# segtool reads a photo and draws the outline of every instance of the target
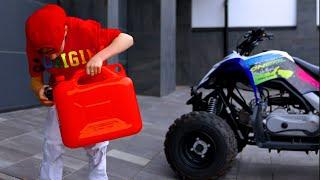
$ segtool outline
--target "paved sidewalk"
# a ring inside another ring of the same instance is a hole
[[[189,88],[183,87],[177,87],[177,91],[168,96],[160,98],[155,97],[139,96],[138,98],[144,122],[144,130],[138,135],[113,141],[110,143],[108,150],[107,164],[110,180],[124,180],[128,179],[141,180],[161,180],[176,179],[176,177],[170,168],[166,161],[163,149],[163,143],[165,134],[167,129],[178,116],[191,111],[190,107],[185,105],[185,101],[189,98]],[[38,179],[39,166],[42,156],[41,151],[42,137],[42,126],[46,113],[46,107],[30,109],[0,114],[0,179]],[[279,154],[273,151],[269,154],[267,150],[248,145],[241,154],[239,154],[233,167],[225,177],[219,178],[223,180],[259,180],[319,180],[319,156],[312,153],[308,155],[303,152],[282,152]],[[72,150],[65,148],[66,154],[63,156],[65,165],[64,172],[64,180],[80,180],[85,179],[88,170],[86,152],[81,149]]]

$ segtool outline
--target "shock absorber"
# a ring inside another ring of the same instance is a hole
[[[207,112],[216,114],[217,99],[213,97],[210,97],[208,101],[208,105]]]

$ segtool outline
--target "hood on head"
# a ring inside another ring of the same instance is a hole
[[[65,11],[59,5],[49,4],[37,10],[28,18],[26,22],[25,29],[27,39],[31,45],[35,50],[39,50],[41,48],[54,48],[55,51],[59,51],[63,40],[64,39],[65,27],[67,17]]]

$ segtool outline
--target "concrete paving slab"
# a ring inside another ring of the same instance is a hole
[[[0,169],[8,167],[24,159],[26,159],[32,156],[31,154],[27,153],[14,149],[3,146],[0,146]]]
[[[63,179],[66,180],[87,180],[88,178],[88,174],[89,172],[88,167],[87,165],[83,167],[78,171],[74,173],[66,175]]]
[[[28,119],[24,119],[20,118],[21,119],[12,119],[1,122],[11,127],[15,127],[15,128],[27,130],[25,131],[28,132],[32,131],[37,130],[43,127],[43,124],[35,121],[29,121]]]
[[[128,144],[132,138],[132,136],[128,137],[127,137],[114,140],[110,142],[108,146],[108,150],[114,149],[125,150],[128,146]]]
[[[143,166],[147,165],[150,161],[151,160],[141,157],[137,156],[133,154],[128,153],[114,149],[111,150],[107,152],[107,156],[111,157],[125,161],[142,166]]]
[[[14,119],[20,119],[22,117],[27,117],[31,119],[29,120],[38,119],[42,119],[46,117],[47,108],[45,107],[40,107],[36,108],[29,109],[14,111],[5,113],[1,113],[1,117],[4,118],[9,119],[7,120]]]
[[[27,132],[28,132],[27,130],[18,128],[17,127],[13,127],[3,122],[1,122],[0,125],[0,141],[4,140],[11,137],[18,136]]]
[[[32,180],[39,179],[40,168],[40,164],[41,160],[32,157],[30,158],[25,160],[6,168],[2,169],[1,168],[1,172],[9,175],[13,175],[18,178],[23,179],[28,179]],[[67,167],[64,167],[63,174],[63,176],[65,176],[73,172],[74,172],[74,170]]]
[[[107,157],[107,171],[108,173],[114,175],[112,176],[120,177],[124,179],[131,179],[143,169],[143,166],[138,165],[121,160],[111,157]]]
[[[21,180],[15,177],[10,176],[6,174],[0,172],[0,180]]]
[[[87,161],[88,159],[87,154],[86,156],[86,152],[83,148],[79,148],[71,149],[66,147],[64,148],[65,152],[64,155],[67,156],[77,159],[84,161]]]
[[[271,159],[267,151],[254,146],[247,146],[239,156],[240,156],[240,161],[237,179],[259,180],[272,180],[273,174],[272,176],[272,171],[273,169],[271,165]]]
[[[63,180],[88,180],[88,174],[89,172],[87,164],[86,166],[82,168],[78,171],[74,173],[64,176]],[[111,173],[108,173],[108,179],[111,180],[128,180],[128,178],[118,176]]]
[[[141,133],[131,138],[127,145],[123,147],[118,149],[118,150],[122,151],[142,157],[148,159],[152,159],[153,156],[163,149],[163,140],[159,138],[155,138],[152,136],[147,135],[143,133]]]
[[[0,122],[6,121],[9,120],[5,118],[1,118],[0,116]]]
[[[152,160],[143,170],[143,172],[145,172],[148,174],[153,174],[160,177],[163,177],[163,179],[174,179],[178,178],[176,176],[170,167],[166,160],[165,155],[163,151],[162,151],[158,153]]]
[[[176,178],[169,178],[164,176],[158,175],[157,175],[143,171],[142,171],[136,175],[133,179],[134,180],[152,180],[150,179],[155,180],[173,180]]]
[[[34,155],[40,153],[42,150],[43,136],[42,135],[39,131],[32,131],[31,133],[23,134],[20,136],[14,137],[8,140],[4,140],[4,141],[0,143],[0,145],[14,149],[27,153]]]
[[[292,152],[288,151],[288,152],[284,151],[279,153],[273,152],[273,154],[271,157],[271,165],[273,168],[273,176],[274,180],[281,180],[286,178],[289,179],[299,179],[312,180],[319,179],[319,159],[315,159],[320,157],[314,154],[315,153],[310,153],[310,155],[305,154],[307,153],[301,152]]]
[[[74,158],[68,156],[62,155],[63,161],[64,166],[74,170],[75,171],[79,170],[88,164],[86,161],[84,161]],[[41,160],[43,159],[43,155],[44,154],[40,153],[33,156],[33,157],[37,159]]]

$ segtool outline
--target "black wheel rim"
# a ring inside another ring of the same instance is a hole
[[[188,166],[191,168],[196,169],[204,169],[208,167],[215,161],[216,149],[216,144],[212,137],[207,133],[203,131],[196,131],[188,133],[184,136],[183,136],[181,142],[180,140],[179,149],[179,153],[183,162]]]

